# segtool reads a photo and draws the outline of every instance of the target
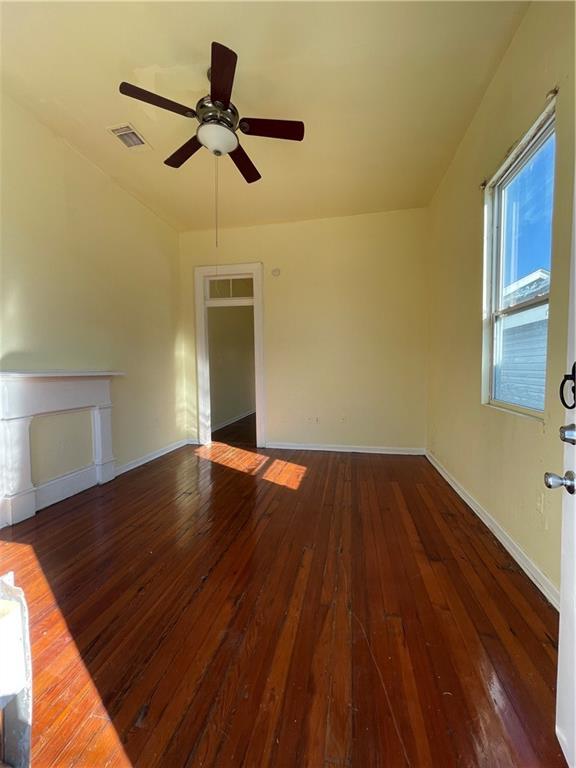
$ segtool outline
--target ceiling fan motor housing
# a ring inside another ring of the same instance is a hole
[[[239,122],[239,113],[235,106],[231,103],[226,107],[217,101],[212,101],[210,96],[206,96],[198,102],[196,108],[197,116],[200,123],[209,122],[215,122],[223,125],[233,131],[237,130]]]

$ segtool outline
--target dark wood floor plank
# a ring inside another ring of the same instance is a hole
[[[365,660],[364,679],[358,681],[357,687],[363,689],[363,709],[358,710],[359,720],[368,722],[368,710],[372,721],[372,732],[358,727],[356,745],[358,754],[378,765],[411,765],[408,742],[412,735],[401,727],[401,709],[394,697],[398,692],[396,674],[398,670],[398,659],[393,657],[393,647],[390,641],[387,625],[390,619],[397,614],[385,613],[380,576],[380,561],[375,534],[375,524],[379,511],[376,490],[370,470],[371,456],[361,454],[355,462],[361,475],[359,482],[358,506],[354,516],[354,525],[358,532],[354,554],[358,567],[353,569],[353,616],[356,627],[357,646],[363,650]]]
[[[326,764],[338,768],[344,768],[351,764],[352,727],[352,663],[350,650],[352,641],[352,621],[350,580],[351,576],[351,519],[352,503],[350,462],[348,457],[343,457],[338,460],[334,504],[334,510],[341,514],[340,537],[336,544],[336,570],[334,620],[332,645],[330,653],[330,666],[329,701],[326,724],[325,755]]]
[[[0,532],[1,571],[12,569],[29,601],[34,671],[33,759],[39,768],[186,768],[240,766],[247,768],[447,768],[459,766],[494,768],[554,768],[565,765],[554,735],[554,696],[558,630],[557,614],[479,520],[424,458],[255,449],[255,418],[223,429],[211,446],[184,448],[39,513],[35,518]]]
[[[327,607],[321,604],[322,580],[328,553],[329,532],[332,516],[332,505],[326,502],[328,494],[334,494],[332,488],[335,457],[319,455],[306,461],[315,463],[319,460],[325,470],[310,478],[308,487],[313,491],[299,508],[302,515],[301,522],[305,529],[313,532],[312,538],[304,544],[312,549],[311,567],[288,673],[289,684],[285,689],[277,728],[275,734],[270,764],[278,768],[296,761],[301,765],[305,741],[308,735],[310,702],[310,678],[313,655],[327,612]],[[231,738],[226,743],[219,758],[219,764],[225,764],[236,757],[241,758],[243,754],[241,743],[233,751],[232,746],[235,740]],[[249,720],[244,711],[245,728],[250,729]],[[310,518],[314,521],[312,529],[306,521]]]
[[[212,431],[212,441],[231,445],[256,447],[256,414],[254,413],[240,419],[218,430]]]
[[[158,646],[155,652],[155,664],[163,666],[158,672],[160,682],[149,692],[139,684],[128,700],[121,702],[122,707],[115,718],[124,728],[133,722],[138,706],[146,701],[147,713],[146,722],[130,732],[127,742],[133,755],[139,754],[142,749],[147,749],[145,743],[147,738],[161,737],[168,738],[171,733],[171,728],[157,728],[161,718],[171,717],[170,712],[176,712],[176,718],[186,699],[194,694],[203,674],[202,659],[208,664],[229,628],[229,624],[241,603],[246,603],[250,609],[250,602],[244,600],[244,591],[247,584],[258,587],[258,572],[251,568],[241,568],[236,579],[230,580],[229,559],[218,563],[217,569],[204,582],[206,586],[199,597],[186,613],[178,628],[178,632],[166,637],[163,645]],[[242,535],[236,539],[226,556],[236,562],[241,552],[240,563],[251,558],[262,539],[257,529],[266,527],[267,539],[263,549],[267,558],[272,557],[277,543],[272,537],[283,533],[290,521],[290,517],[275,516],[273,525],[269,525],[274,501],[269,492],[271,487],[260,487],[262,502],[257,526],[253,516],[252,526],[245,529]],[[192,638],[183,646],[178,640],[183,636]],[[199,623],[202,628],[202,633],[194,629]],[[148,750],[151,754],[154,750],[152,744]],[[201,646],[194,644],[203,641]]]
[[[545,681],[545,676],[549,668],[549,656],[541,649],[539,657],[534,648],[533,637],[527,627],[520,639],[514,632],[512,614],[517,612],[507,599],[501,599],[502,593],[497,584],[487,580],[491,575],[474,557],[469,539],[459,534],[457,526],[447,524],[440,516],[436,515],[437,523],[443,529],[446,540],[452,543],[453,550],[462,552],[463,556],[446,562],[452,581],[474,622],[478,634],[491,660],[501,684],[522,722],[527,724],[526,732],[530,742],[546,765],[555,766],[558,760],[563,763],[557,743],[543,737],[547,730],[554,728],[554,700],[551,692]],[[436,514],[434,499],[428,495],[429,510]],[[426,490],[420,490],[426,497]]]
[[[446,508],[452,510],[451,520],[465,528],[475,543],[482,542],[493,564],[498,566],[502,570],[508,571],[508,578],[502,581],[503,586],[514,587],[534,609],[536,613],[547,627],[556,625],[558,621],[558,614],[554,607],[549,603],[539,590],[533,589],[533,585],[510,555],[482,522],[453,490],[444,478],[433,468],[431,464],[427,463],[427,470],[424,481],[430,489],[439,491],[433,495],[444,500]],[[557,626],[554,634],[557,636]]]
[[[555,683],[555,662],[557,650],[556,644],[548,631],[551,619],[554,626],[557,616],[541,595],[535,595],[535,590],[526,588],[526,578],[513,578],[522,573],[520,567],[480,522],[465,507],[460,499],[453,494],[442,498],[444,503],[438,508],[449,524],[460,530],[484,567],[491,573],[494,581],[507,594],[509,609],[519,614],[529,626],[537,641],[551,659],[553,667],[548,666],[548,681],[553,687]],[[512,578],[499,579],[501,571],[508,571]]]
[[[504,735],[502,736],[516,755],[516,760],[511,760],[509,765],[539,765],[539,759],[531,745],[526,728],[518,716],[514,707],[481,640],[474,622],[461,600],[444,563],[435,563],[434,568],[437,577],[448,600],[452,616],[457,624],[469,662],[476,672],[485,691],[485,696],[477,695],[475,702],[477,708],[487,701],[489,716],[496,720],[496,725],[491,734],[491,738],[501,730]],[[495,741],[497,748],[501,741],[496,737]]]
[[[305,592],[309,576],[312,550],[306,549],[303,553],[298,575],[286,614],[285,620],[276,646],[268,675],[257,712],[247,749],[242,760],[242,765],[247,766],[260,765],[269,766],[275,732],[278,726],[282,696],[286,683]]]
[[[404,566],[408,589],[403,597],[402,616],[405,622],[407,639],[414,649],[412,656],[419,656],[427,661],[433,675],[429,681],[429,703],[442,717],[446,734],[450,743],[450,750],[444,742],[445,756],[440,753],[433,759],[444,764],[455,759],[457,765],[475,766],[475,750],[468,724],[471,720],[470,713],[462,688],[462,682],[459,678],[450,655],[445,653],[445,646],[434,608],[429,597],[405,528],[400,514],[392,516],[391,520],[399,555]],[[399,509],[406,511],[405,486],[401,487],[399,483],[392,483],[393,496]],[[441,732],[438,727],[430,744],[434,750],[439,748]],[[416,639],[418,635],[426,637],[425,648]],[[453,696],[444,696],[448,690]],[[417,672],[419,683],[422,675]]]

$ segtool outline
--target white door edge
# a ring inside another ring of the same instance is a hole
[[[560,617],[556,725],[556,733],[567,761],[570,768],[576,768],[576,495],[571,495],[562,489],[563,499],[561,553]],[[576,199],[575,199],[571,264],[567,370],[570,371],[576,357]],[[564,451],[564,470],[576,471],[576,447],[566,443]],[[576,422],[576,409],[566,409],[564,424]]]

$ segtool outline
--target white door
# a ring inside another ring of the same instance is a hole
[[[566,407],[563,437],[565,443],[564,462],[564,476],[555,481],[564,483],[561,562],[560,630],[556,722],[556,732],[570,768],[576,767],[576,494],[574,490],[574,473],[576,469],[575,423],[576,419],[576,284],[576,233],[573,227],[573,235],[570,298],[567,374],[562,384],[563,401]],[[547,481],[554,487],[554,479]]]

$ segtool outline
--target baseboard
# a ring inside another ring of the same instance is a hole
[[[98,484],[98,467],[94,464],[58,477],[36,486],[33,490],[34,499],[27,514],[19,515],[12,508],[12,513],[4,509],[2,503],[11,502],[14,507],[14,499],[9,497],[0,501],[0,528],[14,524],[33,515],[38,511],[83,491]],[[164,455],[187,445],[198,445],[196,440],[185,439],[168,445],[164,447],[125,464],[116,466],[114,474],[109,479],[129,471],[156,459]]]
[[[256,413],[257,412],[252,409],[248,411],[239,415],[233,417],[227,420],[216,425],[212,424],[211,429],[212,432],[216,431],[232,424]]]
[[[140,457],[124,464],[117,465],[116,470],[116,476],[123,474],[139,467],[187,445],[196,445],[198,444],[196,440],[184,439],[170,444]]]
[[[35,515],[36,509],[36,493],[34,488],[31,487],[26,490],[10,496],[4,496],[0,498],[0,528],[16,524]]]
[[[356,453],[410,455],[426,455],[425,448],[405,447],[370,446],[352,445],[322,444],[311,444],[272,442],[267,441],[266,448],[301,450],[338,452],[347,453]]]
[[[573,732],[567,736],[561,728],[560,729],[557,724],[556,729],[556,735],[568,764],[569,768],[576,768],[576,760],[574,744],[574,736]]]
[[[474,512],[490,530],[531,580],[554,607],[559,610],[560,600],[559,590],[538,567],[489,512],[480,505],[478,501],[471,496],[446,469],[433,454],[427,452],[426,457],[434,467],[451,486],[461,498]]]
[[[36,511],[38,511],[83,491],[97,484],[97,468],[94,464],[90,466],[68,473],[36,486],[35,490],[36,498]]]

